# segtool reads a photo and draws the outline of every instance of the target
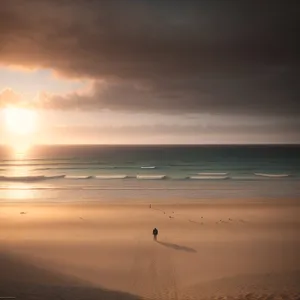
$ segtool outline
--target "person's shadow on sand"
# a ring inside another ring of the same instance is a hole
[[[196,253],[197,251],[195,249],[188,247],[175,244],[166,242],[158,241],[157,242],[157,243],[163,246],[174,249],[174,250],[190,252],[191,253]]]

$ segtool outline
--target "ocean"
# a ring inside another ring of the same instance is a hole
[[[300,197],[300,146],[291,145],[207,146],[200,145],[188,146],[184,145],[180,146],[173,145],[167,146],[124,146],[82,145],[80,146],[37,146],[24,153],[16,153],[7,147],[0,146],[0,201],[54,201],[58,202],[79,201],[119,201],[149,202],[174,200],[179,201],[191,200],[198,201],[213,199],[256,199],[291,198],[295,199]]]

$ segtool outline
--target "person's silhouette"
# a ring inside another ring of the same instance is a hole
[[[155,242],[157,240],[158,230],[159,229],[155,228],[153,230],[153,235]]]

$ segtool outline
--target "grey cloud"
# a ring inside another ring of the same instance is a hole
[[[257,115],[279,114],[286,115],[297,115],[300,111],[300,103],[298,100],[298,94],[292,93],[297,87],[290,82],[284,82],[284,76],[289,76],[287,71],[280,76],[269,78],[268,74],[257,76],[257,78],[253,78],[247,74],[240,74],[240,77],[227,75],[215,75],[213,80],[205,77],[188,80],[176,80],[166,79],[162,81],[155,81],[148,82],[127,80],[116,80],[105,83],[95,83],[90,92],[86,93],[71,93],[67,95],[43,95],[40,99],[39,105],[45,108],[58,109],[70,109],[75,108],[83,110],[100,109],[122,110],[129,111],[141,111],[171,113],[191,113],[195,112],[204,113],[231,113],[229,114],[247,113]]]
[[[105,126],[99,127],[81,126],[75,127],[75,132],[78,130],[86,133],[90,131],[101,135],[106,134],[114,134],[121,135],[119,134],[139,135],[144,134],[148,135],[169,134],[174,134],[175,131],[177,135],[192,134],[231,134],[244,133],[248,134],[250,133],[257,134],[261,132],[265,133],[267,132],[271,134],[280,132],[281,133],[292,133],[300,135],[298,130],[300,123],[296,122],[294,123],[292,122],[279,125],[275,124],[269,124],[262,126],[260,124],[244,125],[245,126],[229,125],[225,126],[217,125],[204,126],[198,125],[179,125],[181,126],[173,125],[166,125],[158,124],[154,125],[130,126]],[[69,132],[74,131],[74,128],[65,127],[58,127],[58,129],[65,133]]]
[[[2,0],[0,10],[0,62],[7,64],[17,64],[50,68],[68,77],[87,77],[98,80],[104,80],[108,85],[96,84],[93,93],[88,95],[75,94],[66,96],[58,95],[47,97],[47,102],[40,105],[63,109],[80,108],[85,109],[106,108],[124,110],[136,110],[174,112],[198,111],[215,112],[246,112],[256,113],[267,112],[274,113],[299,114],[300,106],[297,98],[299,94],[299,48],[297,42],[297,33],[299,29],[299,9],[296,2],[226,1],[172,1],[172,5],[167,1],[88,1],[76,0],[72,1],[34,0]]]
[[[75,138],[79,139],[84,137],[87,142],[108,142],[113,140],[126,142],[143,140],[150,142],[159,140],[160,137],[173,138],[176,131],[177,141],[186,138],[195,138],[194,142],[201,142],[203,138],[209,137],[212,140],[220,138],[224,141],[233,141],[250,138],[252,142],[257,140],[264,142],[272,142],[281,137],[281,141],[292,142],[300,142],[299,125],[299,121],[297,122],[287,122],[280,125],[274,124],[270,124],[262,126],[258,124],[240,126],[234,125],[225,126],[217,125],[211,125],[206,127],[198,125],[188,125],[182,126],[157,124],[152,126],[148,125],[134,126],[106,126],[96,127],[86,126],[64,127],[54,127],[52,134],[54,138],[66,137],[71,140]],[[48,133],[47,138],[52,135]]]

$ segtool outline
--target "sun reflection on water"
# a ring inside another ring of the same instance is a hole
[[[3,175],[5,178],[0,187],[3,189],[1,193],[5,199],[17,200],[34,198],[34,185],[30,182],[25,180],[34,175],[32,170],[30,166],[28,166],[28,155],[30,148],[30,144],[22,142],[15,146],[10,147],[10,152],[9,159],[5,163]]]
[[[12,159],[20,161],[25,160],[28,158],[28,154],[31,147],[30,143],[23,142],[21,143],[20,143],[11,147],[11,151]]]

